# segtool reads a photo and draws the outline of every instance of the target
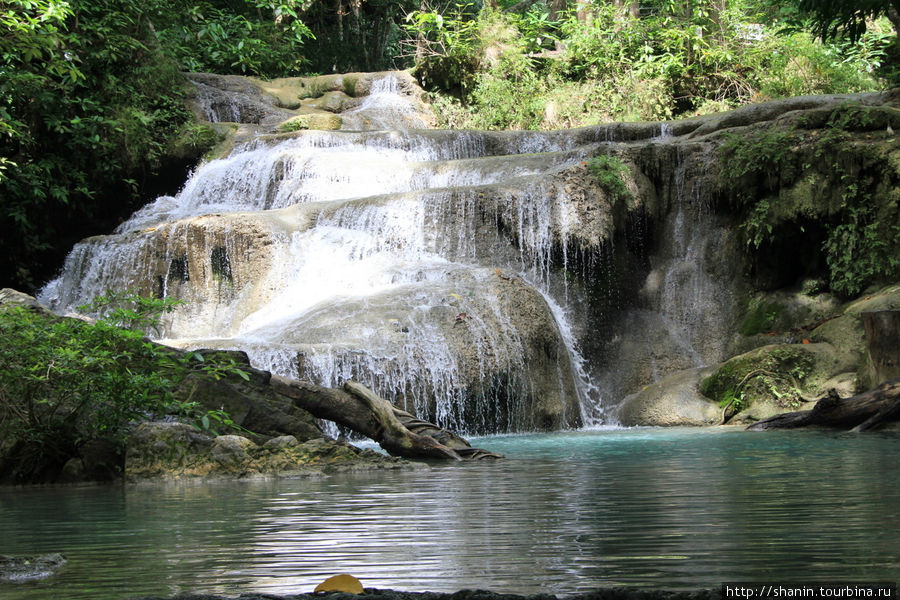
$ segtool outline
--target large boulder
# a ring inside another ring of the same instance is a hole
[[[619,423],[625,426],[701,426],[721,423],[722,410],[714,403],[700,392],[699,383],[704,369],[691,369],[677,372],[647,386],[637,393],[628,397],[619,405],[616,416]]]
[[[829,343],[772,344],[737,356],[724,362],[710,375],[702,380],[700,387],[701,393],[723,405],[725,419],[743,411],[741,420],[766,418],[775,414],[808,408],[807,403],[823,396],[832,388],[840,388],[846,396],[854,394],[854,386],[845,384],[854,380],[858,363],[855,357],[842,352]]]

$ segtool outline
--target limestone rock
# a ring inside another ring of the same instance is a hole
[[[365,385],[400,408],[451,430],[478,432],[545,430],[579,426],[581,414],[570,358],[550,307],[539,293],[516,276],[499,270],[469,270],[450,273],[448,283],[411,285],[394,292],[334,302],[302,317],[302,324],[286,322],[276,339],[279,345],[298,349],[300,378],[328,382],[334,369]],[[353,327],[346,327],[347,315],[352,315]],[[327,360],[321,361],[323,347],[328,349]]]
[[[283,122],[278,125],[278,130],[282,132],[287,132],[310,129],[315,130],[340,130],[342,123],[342,119],[340,115],[325,113],[312,113],[295,116]]]
[[[657,426],[697,426],[717,424],[721,422],[721,409],[700,393],[699,384],[704,369],[692,369],[675,373],[647,386],[639,392],[626,398],[618,409],[618,420],[621,425],[628,426],[644,425]]]
[[[8,306],[12,307],[17,306],[24,307],[45,312],[50,312],[45,307],[32,296],[10,288],[4,288],[0,290],[0,306]]]
[[[211,452],[213,459],[224,469],[232,469],[241,466],[250,460],[249,449],[255,446],[253,442],[245,437],[234,435],[223,435],[215,437]]]
[[[191,426],[181,423],[156,422],[140,424],[126,443],[125,476],[132,480],[164,476],[170,473],[189,476],[199,476],[208,474],[211,469],[204,458],[208,455],[214,440],[209,436],[199,433]]]
[[[288,435],[286,436],[280,436],[269,440],[263,444],[263,448],[276,450],[280,449],[293,447],[299,445],[300,442],[293,436]]]
[[[306,412],[296,408],[290,402],[271,391],[267,380],[246,382],[237,377],[217,379],[191,374],[175,390],[175,398],[194,401],[207,410],[224,410],[235,424],[254,433],[253,440],[263,443],[270,438],[289,436],[297,440],[305,441],[320,437],[322,434],[315,420]],[[256,376],[261,373],[243,365],[244,372]]]
[[[409,463],[368,450],[361,450],[350,445],[322,438],[314,439],[301,443],[291,436],[284,436],[261,446],[242,436],[234,435],[212,436],[197,431],[189,425],[178,423],[146,423],[139,426],[127,442],[125,470],[127,479],[133,481],[160,479],[259,477],[292,477],[359,469],[408,467]]]
[[[431,110],[422,100],[424,93],[416,81],[407,71],[356,73],[274,79],[267,81],[242,76],[193,73],[188,76],[196,88],[193,104],[199,118],[215,123],[222,122],[240,123],[262,131],[295,131],[303,129],[334,130],[343,128],[357,130],[392,129],[417,129],[430,127],[434,120]],[[379,86],[383,86],[386,81],[402,100],[378,101]]]
[[[787,411],[807,409],[806,403],[822,396],[828,391],[828,385],[834,383],[836,377],[856,369],[857,363],[854,357],[841,352],[829,343],[771,344],[729,359],[717,367],[712,374],[704,378],[700,385],[702,393],[717,402],[728,402],[735,398],[735,405],[739,410],[751,410],[753,415],[760,418]]]

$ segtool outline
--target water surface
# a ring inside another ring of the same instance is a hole
[[[0,584],[0,598],[22,600],[53,598],[104,600],[192,591],[233,595],[249,591],[279,594],[307,592],[332,573],[350,572],[370,587],[446,591],[477,587],[516,593],[548,592],[566,594],[612,585],[678,588],[716,587],[724,581],[895,581],[900,579],[900,491],[898,434],[857,435],[814,432],[756,432],[668,429],[630,429],[482,438],[477,444],[508,454],[507,461],[435,466],[426,470],[346,474],[299,480],[0,490],[0,554],[64,553],[70,562],[57,577],[40,583]]]

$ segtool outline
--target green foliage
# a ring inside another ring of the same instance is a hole
[[[726,408],[731,407],[733,413],[737,413],[747,408],[749,404],[743,392],[732,390],[726,390],[719,402],[719,406],[722,408]]]
[[[24,482],[51,476],[88,441],[105,440],[120,446],[135,423],[149,419],[172,415],[194,422],[198,428],[215,433],[215,428],[240,430],[222,409],[208,410],[190,399],[180,399],[173,394],[178,383],[192,372],[211,379],[233,378],[249,379],[249,375],[231,358],[206,358],[198,352],[182,353],[147,340],[139,329],[126,329],[102,319],[92,324],[78,319],[57,317],[28,309],[2,307],[0,311],[0,435],[6,442],[6,456],[0,456],[0,465],[14,463],[13,469]],[[160,314],[171,309],[171,303],[121,294],[107,296],[94,302],[114,321],[142,327],[156,328]]]
[[[757,400],[769,400],[784,408],[795,407],[802,401],[801,393],[806,380],[813,372],[816,366],[815,357],[800,346],[763,347],[756,351],[733,358],[720,367],[714,374],[701,381],[700,392],[724,406],[734,402],[733,406],[737,411],[742,410]]]
[[[594,178],[600,187],[604,189],[610,196],[613,202],[624,201],[632,199],[633,195],[626,185],[625,178],[629,176],[631,172],[630,168],[617,157],[609,155],[600,155],[590,159],[587,164],[588,171]]]
[[[79,306],[78,310],[98,317],[108,324],[118,327],[145,332],[152,331],[158,334],[161,318],[164,313],[169,313],[184,302],[168,298],[143,297],[132,291],[110,291],[103,295],[96,297],[88,304]]]
[[[185,9],[160,2],[150,16],[161,24],[157,28],[157,35],[165,52],[177,60],[184,70],[196,72],[239,73],[270,77],[300,74],[306,65],[304,50],[305,42],[315,36],[298,17],[303,4],[295,0],[269,1],[259,0],[241,2],[233,2],[222,8],[211,2],[193,2]],[[262,18],[263,11],[272,18]]]
[[[0,193],[5,199],[0,211],[0,250],[6,259],[0,278],[18,286],[32,287],[35,274],[46,273],[48,264],[59,265],[62,250],[71,247],[83,226],[102,231],[139,205],[141,185],[166,157],[166,143],[191,116],[182,103],[183,79],[175,64],[165,60],[159,52],[142,3],[137,1],[85,0],[73,5],[65,2],[17,0],[0,4],[3,24],[17,32],[10,38],[3,35],[0,52],[0,163],[6,167],[0,176]],[[20,54],[20,46],[30,50]]]
[[[407,16],[404,28],[407,37],[403,42],[407,53],[416,57],[419,64],[418,71],[419,78],[426,86],[437,87],[447,90],[467,90],[473,87],[475,77],[480,65],[478,59],[480,44],[478,29],[479,23],[475,18],[472,4],[459,3],[449,10],[441,12],[430,10],[419,10],[410,12]]]
[[[172,2],[161,0],[8,0],[0,2],[0,195],[0,252],[6,258],[0,272],[4,284],[32,290],[58,267],[65,251],[86,234],[109,230],[159,190],[152,178],[164,168],[187,168],[211,147],[215,133],[196,128],[184,101],[187,86],[181,71],[187,69],[275,76],[295,74],[305,65],[302,44],[312,36],[299,17],[306,4],[297,0],[255,0]]]
[[[496,128],[550,128],[619,120],[655,120],[725,110],[744,103],[795,95],[876,90],[883,84],[874,74],[882,65],[891,36],[882,30],[853,41],[842,39],[825,45],[801,31],[784,31],[781,10],[765,14],[757,2],[733,2],[723,11],[720,3],[700,0],[687,6],[677,3],[656,3],[649,15],[638,18],[624,13],[613,3],[591,3],[589,19],[583,10],[558,13],[555,21],[540,3],[521,14],[474,9],[473,5],[459,5],[448,11],[422,10],[411,13],[407,29],[408,54],[416,56],[417,73],[424,84],[437,93],[451,93],[456,99],[441,99],[436,105],[444,126]]]
[[[3,342],[0,346],[0,429],[4,438],[18,440],[19,460],[27,463],[17,467],[22,477],[31,477],[47,463],[59,466],[87,441],[106,438],[120,443],[131,422],[166,413],[173,373],[171,359],[137,332],[119,329],[103,322],[92,325],[73,319],[53,319],[22,308],[0,310],[0,330]]]
[[[822,122],[822,127],[796,128],[769,127],[747,134],[730,136],[720,148],[721,184],[742,220],[741,227],[746,245],[760,257],[770,248],[776,248],[791,235],[805,235],[804,244],[818,244],[824,256],[826,272],[806,274],[828,280],[831,291],[846,297],[860,293],[867,285],[900,277],[900,218],[898,214],[897,173],[889,154],[895,151],[896,141],[884,129],[891,125],[894,113],[850,103],[833,110]],[[823,233],[806,232],[807,223],[816,225]],[[874,132],[862,136],[857,132]]]
[[[867,23],[889,13],[891,9],[898,10],[897,3],[890,0],[855,0],[849,3],[844,0],[799,0],[798,7],[801,13],[809,18],[812,30],[815,34],[823,39],[832,39],[845,36],[852,41],[860,39],[865,33],[867,29]]]
[[[859,293],[874,282],[894,280],[900,273],[900,224],[889,215],[880,215],[877,205],[867,196],[849,199],[842,221],[828,226],[828,234],[823,246],[830,275],[830,288],[838,294],[849,297]],[[895,202],[891,205],[895,211],[899,209]]]

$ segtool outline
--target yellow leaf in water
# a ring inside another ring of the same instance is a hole
[[[457,300],[462,300],[462,298],[459,294],[453,293],[448,294],[453,298]]]
[[[361,582],[354,576],[347,574],[341,574],[330,577],[324,581],[315,588],[314,593],[320,593],[337,591],[354,594],[362,594],[364,591]]]

